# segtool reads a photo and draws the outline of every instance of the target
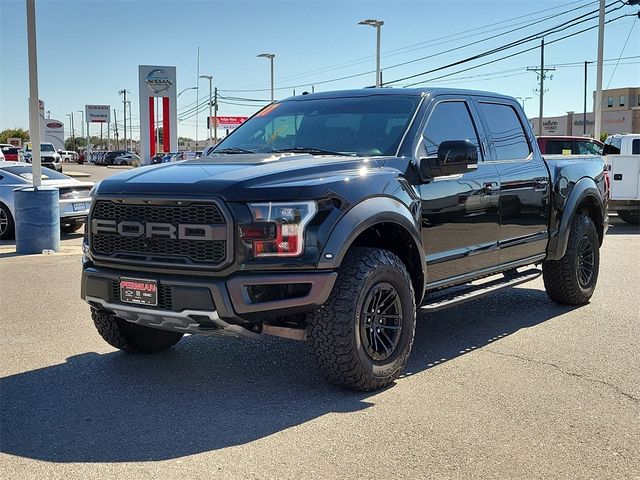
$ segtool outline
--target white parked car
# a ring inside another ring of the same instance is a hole
[[[122,165],[139,166],[140,162],[140,158],[137,154],[133,153],[126,153],[115,158],[113,165]]]
[[[43,168],[42,175],[42,185],[56,187],[59,191],[59,199],[61,232],[66,233],[71,233],[79,229],[84,223],[89,212],[91,201],[89,194],[94,185],[94,182],[81,182],[68,176],[47,168]],[[14,190],[32,185],[32,165],[20,162],[0,161],[0,239],[4,240],[13,238],[15,229]]]
[[[78,161],[79,155],[75,151],[71,151],[61,150],[59,153],[61,157],[63,162],[69,163],[74,162],[74,163]]]
[[[609,169],[611,184],[611,192],[609,206],[609,211],[616,211],[619,217],[626,222],[634,224],[640,224],[640,134],[616,134],[608,137],[604,144],[603,154]]]

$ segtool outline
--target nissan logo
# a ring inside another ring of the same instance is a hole
[[[63,126],[63,124],[58,122],[50,122],[46,124],[48,128],[56,129],[58,128],[62,128]]]
[[[164,92],[168,90],[173,84],[173,83],[168,76],[164,70],[160,69],[154,69],[145,77],[145,82],[150,89],[156,94]]]

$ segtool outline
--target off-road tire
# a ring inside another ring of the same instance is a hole
[[[149,354],[164,351],[170,348],[178,342],[182,337],[183,333],[172,332],[141,326],[124,320],[108,312],[92,308],[91,315],[97,330],[104,340],[112,346],[128,353],[139,354]]]
[[[61,225],[61,232],[64,234],[71,234],[75,232],[83,226],[83,222],[75,222],[75,221],[65,225]]]
[[[571,227],[566,253],[561,259],[546,261],[542,263],[543,278],[546,291],[551,300],[557,303],[567,305],[582,305],[588,303],[595,290],[599,271],[599,238],[594,224],[590,217],[584,214],[579,214],[574,217]],[[593,254],[593,270],[590,280],[583,285],[579,280],[579,247],[583,238],[590,243]]]
[[[0,231],[0,240],[6,240],[13,239],[15,235],[15,223],[10,211],[8,207],[1,203],[0,204],[0,210],[2,210],[0,217],[3,221],[2,231]]]
[[[640,210],[622,210],[617,212],[619,218],[628,223],[636,225],[640,224]]]
[[[415,296],[410,276],[405,266],[399,257],[387,250],[363,247],[350,249],[338,271],[337,281],[327,302],[316,311],[308,315],[307,339],[316,364],[327,380],[335,385],[358,391],[369,391],[385,387],[398,378],[408,359],[413,343],[416,320]],[[395,348],[386,360],[376,361],[368,354],[362,340],[360,319],[363,303],[373,289],[382,284],[392,285],[396,291],[402,310],[399,339]]]

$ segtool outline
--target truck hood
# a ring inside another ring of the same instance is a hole
[[[274,189],[277,189],[277,196],[283,199],[298,199],[303,187],[312,184],[329,184],[335,181],[361,177],[367,173],[380,173],[388,157],[317,156],[306,154],[236,154],[232,155],[215,155],[180,162],[140,167],[108,178],[100,182],[97,194],[124,196],[131,195],[199,198],[220,197],[228,201],[248,201],[270,199],[274,197]]]

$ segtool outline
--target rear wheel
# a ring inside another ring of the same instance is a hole
[[[104,340],[112,346],[128,353],[147,354],[155,353],[167,350],[177,343],[182,337],[183,333],[172,332],[141,326],[122,319],[108,312],[92,308],[91,315],[97,330]]]
[[[577,216],[573,219],[566,252],[561,260],[546,261],[542,263],[544,285],[548,296],[557,303],[569,305],[582,305],[588,303],[595,290],[599,271],[599,240],[595,226],[589,216],[582,214]]]
[[[15,226],[13,218],[7,206],[0,204],[0,240],[14,239],[15,230]]]
[[[346,256],[339,270],[337,281],[327,302],[316,311],[309,315],[307,333],[310,348],[321,371],[331,383],[354,390],[369,391],[384,387],[393,382],[400,374],[408,359],[414,339],[416,312],[415,299],[411,279],[404,264],[396,255],[386,250],[370,248],[353,248]]]
[[[617,212],[619,218],[628,223],[637,225],[640,224],[640,210],[622,210]]]

